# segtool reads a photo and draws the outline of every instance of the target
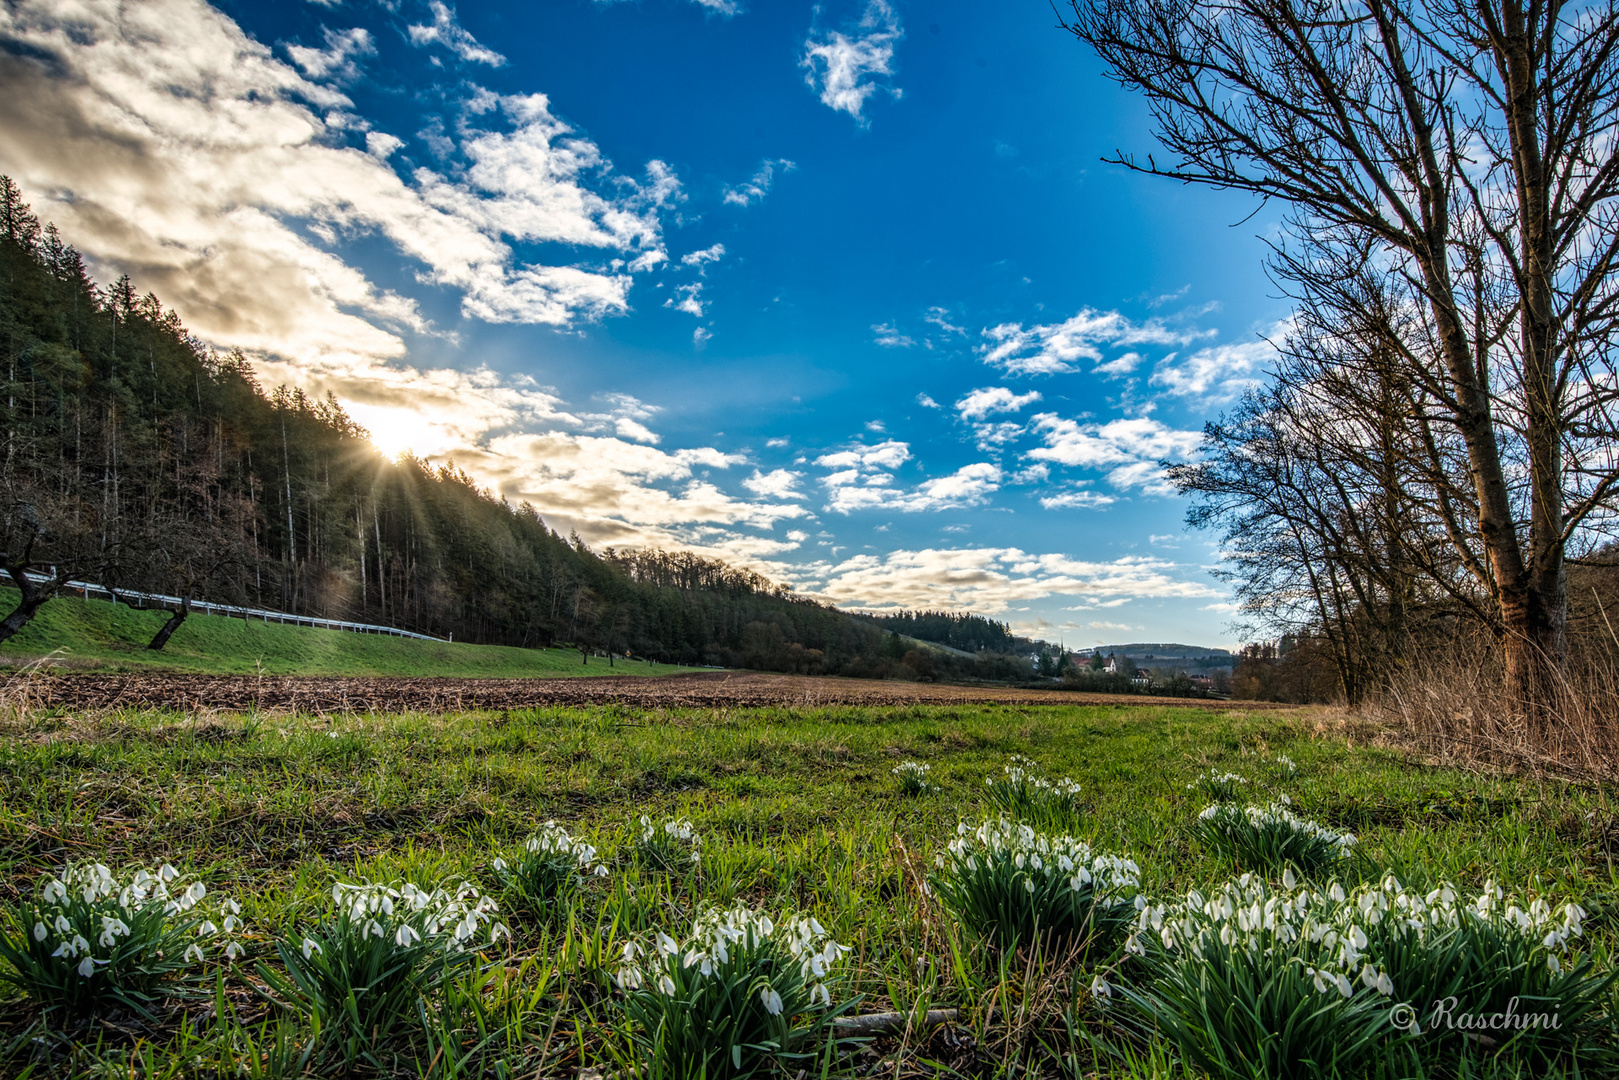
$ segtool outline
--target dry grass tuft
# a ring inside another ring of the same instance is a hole
[[[1449,764],[1521,768],[1535,774],[1600,785],[1619,781],[1619,655],[1606,651],[1575,656],[1555,686],[1542,725],[1530,724],[1528,709],[1507,697],[1499,653],[1486,644],[1464,640],[1444,652],[1444,662],[1414,666],[1393,678],[1383,693],[1364,707],[1364,718],[1386,730],[1395,740]]]

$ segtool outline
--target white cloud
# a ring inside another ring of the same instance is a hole
[[[923,316],[924,320],[937,326],[947,334],[953,334],[965,337],[968,333],[965,328],[950,322],[950,313],[947,308],[940,306],[932,306]]]
[[[708,248],[692,251],[681,258],[681,263],[686,266],[696,266],[701,267],[708,262],[716,262],[725,255],[726,249],[722,243],[715,243]]]
[[[703,287],[702,282],[693,283],[677,286],[674,291],[675,295],[666,300],[663,306],[701,318],[705,315],[705,307],[701,298]]]
[[[1101,346],[1128,346],[1141,344],[1184,345],[1211,332],[1175,329],[1155,319],[1139,325],[1118,312],[1086,308],[1062,323],[1025,327],[1019,323],[1003,323],[980,332],[986,342],[977,348],[985,363],[1000,367],[1012,374],[1055,374],[1075,371],[1080,361],[1102,361]]]
[[[749,180],[734,186],[727,185],[723,192],[723,203],[746,207],[762,201],[772,188],[777,167],[784,173],[795,171],[797,167],[794,162],[786,159],[762,161],[760,168]]]
[[[692,2],[701,7],[708,13],[728,18],[744,12],[744,8],[740,0],[692,0]],[[605,6],[625,2],[625,0],[594,0],[598,5]],[[328,0],[317,0],[317,2],[328,2]]]
[[[701,327],[694,328],[693,335],[693,342],[694,346],[700,349],[713,337],[713,331],[707,327]]]
[[[908,348],[914,346],[914,341],[911,337],[901,334],[893,324],[874,324],[870,327],[876,336],[873,341],[878,345],[887,348]]]
[[[1031,423],[1046,445],[1026,452],[1027,458],[1069,466],[1091,468],[1111,468],[1107,478],[1117,489],[1140,488],[1149,494],[1166,495],[1174,493],[1163,476],[1160,462],[1189,460],[1201,444],[1201,433],[1171,428],[1149,417],[1123,418],[1103,424],[1084,424],[1047,413],[1034,416]]]
[[[1001,422],[999,423],[982,423],[973,425],[974,436],[976,444],[981,450],[990,451],[1005,445],[1026,432],[1022,425],[1012,422]]]
[[[785,437],[774,437],[766,440],[766,446],[772,448],[783,448],[790,445],[790,440]]]
[[[500,97],[478,89],[469,93],[455,179],[420,169],[407,181],[383,160],[403,143],[387,132],[365,132],[368,153],[343,144],[355,125],[342,92],[306,78],[201,0],[155,0],[134,6],[109,0],[81,0],[69,8],[44,0],[0,6],[0,32],[18,46],[0,57],[0,79],[13,106],[0,111],[0,161],[102,271],[125,272],[179,310],[201,337],[264,357],[296,358],[328,378],[343,368],[360,379],[371,366],[403,356],[402,329],[429,330],[414,301],[384,289],[317,240],[377,235],[402,255],[421,281],[460,292],[464,315],[491,321],[564,325],[625,310],[631,277],[587,264],[552,266],[520,263],[505,238],[638,253],[661,250],[660,209],[680,196],[678,179],[658,161],[639,182],[617,175],[595,146],[551,115],[544,95]]]
[[[429,25],[410,25],[407,30],[411,42],[420,47],[436,44],[446,47],[464,61],[499,67],[507,62],[504,56],[480,44],[458,21],[455,10],[439,0],[431,0],[429,7],[434,21]]]
[[[1015,412],[1029,404],[1041,400],[1041,394],[1036,390],[1017,396],[1006,387],[974,389],[954,404],[961,419],[966,420],[982,419],[993,413]]]
[[[1181,578],[1185,568],[1161,559],[1130,556],[1110,562],[1087,562],[1056,554],[1030,554],[1016,548],[898,550],[882,555],[859,555],[838,563],[813,564],[802,568],[781,567],[779,572],[801,584],[804,590],[849,607],[924,609],[997,613],[1007,611],[1011,604],[1061,596],[1093,600],[1215,597],[1219,594],[1206,584]]]
[[[920,406],[931,409],[939,409],[943,407],[929,395],[925,393],[918,393],[915,400]]]
[[[323,37],[327,48],[320,49],[294,44],[285,47],[289,57],[307,76],[317,79],[331,78],[347,81],[359,75],[354,59],[375,54],[375,44],[369,32],[363,28],[354,28],[340,32],[323,27]]]
[[[1117,501],[1114,497],[1091,491],[1080,490],[1060,493],[1055,495],[1041,498],[1040,505],[1047,510],[1079,508],[1089,509],[1105,507]]]
[[[1276,359],[1276,351],[1271,341],[1284,339],[1291,326],[1290,319],[1273,326],[1266,334],[1267,340],[1223,344],[1202,349],[1182,359],[1171,353],[1156,365],[1149,381],[1150,385],[1163,388],[1168,395],[1176,397],[1197,397],[1214,404],[1232,400],[1244,390],[1261,383],[1264,369]]]
[[[622,417],[615,421],[615,430],[618,436],[639,442],[651,444],[656,444],[661,441],[661,437],[637,421],[626,417]]]
[[[801,473],[779,468],[768,473],[762,473],[756,468],[751,477],[743,481],[743,486],[757,495],[778,499],[803,498],[803,493],[798,490],[797,483],[803,477]]]
[[[839,469],[853,467],[872,469],[894,469],[910,459],[911,455],[908,443],[890,439],[870,446],[860,445],[848,450],[823,455],[815,459],[815,464],[823,467]]]
[[[909,491],[892,486],[892,476],[885,474],[867,475],[862,485],[856,486],[855,479],[858,470],[848,469],[828,475],[822,481],[832,490],[826,510],[846,514],[855,510],[876,507],[910,513],[954,509],[980,505],[999,488],[1003,470],[991,463],[983,462],[964,466],[948,476],[928,480]]]
[[[1144,359],[1140,353],[1132,351],[1123,354],[1113,360],[1098,364],[1092,369],[1093,373],[1114,377],[1126,375],[1132,372]]]
[[[874,93],[883,90],[898,98],[902,94],[898,88],[880,85],[877,79],[893,75],[894,47],[903,36],[898,15],[885,0],[870,0],[852,36],[835,30],[820,34],[812,32],[806,41],[801,66],[806,69],[806,82],[817,91],[822,102],[835,110],[845,111],[863,126],[869,123],[863,112],[865,102]]]

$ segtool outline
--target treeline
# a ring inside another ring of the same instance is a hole
[[[153,295],[138,295],[126,276],[104,289],[91,280],[80,254],[34,216],[14,183],[0,177],[0,501],[0,570],[23,597],[0,625],[0,641],[12,635],[69,579],[318,616],[382,623],[470,642],[534,646],[563,643],[670,662],[887,677],[987,676],[1008,666],[1002,659],[905,663],[886,646],[884,630],[736,567],[687,553],[592,551],[576,536],[561,537],[530,507],[495,498],[457,468],[383,457],[339,404],[283,387],[266,393],[242,354],[216,352],[194,337]]]
[[[1032,642],[1013,636],[1008,624],[972,614],[922,611],[902,611],[891,613],[866,613],[861,616],[887,631],[969,652],[1013,653],[1032,649]]]

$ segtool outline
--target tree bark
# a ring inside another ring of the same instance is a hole
[[[33,583],[21,569],[6,566],[6,572],[22,596],[16,608],[0,621],[0,643],[10,639],[22,630],[46,602],[52,598],[66,579],[64,575],[59,574],[43,585]]]

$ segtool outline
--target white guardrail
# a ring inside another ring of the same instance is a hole
[[[387,626],[305,616],[274,611],[192,600],[190,606],[193,613],[260,619],[264,622],[332,629],[358,633],[388,635],[430,641],[453,641],[453,637],[447,639]],[[177,608],[184,602],[181,597],[121,589],[113,590],[97,584],[69,580],[62,586],[63,590],[81,593],[87,601],[94,597],[104,597],[114,603],[123,602],[128,606],[143,610],[148,606],[167,609]],[[48,576],[29,573],[28,578],[41,584],[51,580]]]

